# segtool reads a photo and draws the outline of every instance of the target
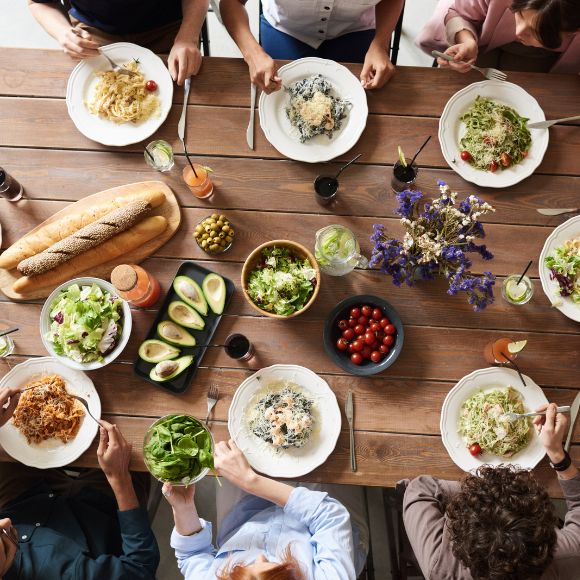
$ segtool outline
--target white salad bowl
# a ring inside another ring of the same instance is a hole
[[[79,286],[85,286],[95,284],[112,294],[116,296],[117,292],[113,285],[101,279],[92,277],[81,277],[66,282],[57,287],[48,297],[43,306],[40,317],[40,326],[41,338],[44,345],[49,354],[63,364],[71,368],[84,371],[99,369],[113,362],[121,353],[124,349],[130,337],[132,326],[132,317],[130,307],[126,301],[122,300],[123,316],[123,327],[121,336],[119,341],[115,348],[105,356],[103,362],[95,361],[84,363],[75,361],[68,357],[57,354],[54,350],[52,343],[47,340],[47,335],[50,330],[51,322],[49,318],[50,310],[52,304],[60,291],[65,289],[74,284],[79,284]]]

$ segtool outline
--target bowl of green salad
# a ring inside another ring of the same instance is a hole
[[[318,295],[320,284],[320,270],[315,258],[307,248],[296,242],[288,240],[273,240],[259,246],[249,255],[244,264],[241,279],[244,296],[252,307],[265,316],[280,319],[293,318],[305,312],[312,304]]]
[[[211,433],[200,420],[190,415],[174,413],[160,418],[153,423],[145,435],[143,447],[143,455],[145,464],[152,475],[160,481],[172,483],[174,485],[191,485],[202,479],[213,467],[213,458],[214,442]]]
[[[104,367],[116,359],[124,349],[129,339],[132,326],[131,310],[127,302],[120,298],[111,283],[90,276],[71,280],[59,286],[49,295],[41,311],[40,322],[41,339],[49,354],[67,366],[79,370],[93,370]]]

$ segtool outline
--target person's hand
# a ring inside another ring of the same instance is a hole
[[[168,69],[173,79],[179,86],[183,85],[186,79],[198,73],[202,63],[202,56],[198,46],[195,42],[189,41],[182,41],[176,38],[168,57]]]
[[[559,463],[564,459],[563,440],[567,432],[568,426],[568,417],[564,414],[556,412],[557,404],[551,403],[548,405],[543,405],[535,410],[539,412],[546,410],[546,415],[535,417],[533,423],[541,441],[552,463]]]
[[[247,489],[254,477],[255,473],[249,464],[245,456],[232,439],[227,442],[223,441],[218,443],[214,450],[214,466],[219,475],[224,477],[233,484],[244,489]]]
[[[4,425],[12,416],[20,397],[20,390],[17,386],[0,389],[0,427]]]
[[[100,419],[100,439],[97,454],[99,464],[104,473],[109,481],[130,478],[129,468],[131,453],[131,446],[123,436],[117,426]]]
[[[282,81],[277,75],[278,67],[272,58],[260,47],[259,47],[245,58],[248,65],[251,82],[267,94],[274,92],[280,89],[282,85]]]
[[[363,67],[360,75],[361,85],[366,89],[374,89],[382,87],[393,75],[396,69],[389,59],[386,49],[377,43],[372,42],[366,54]]]
[[[165,482],[162,488],[162,493],[163,495],[174,510],[180,510],[186,508],[191,508],[194,504],[195,484],[187,486],[173,486],[171,483]]]
[[[78,60],[99,55],[99,44],[93,40],[90,34],[85,30],[81,28],[70,28],[66,27],[57,39],[63,48],[64,52],[73,58]]]
[[[454,61],[463,61],[469,65],[457,62],[452,62],[439,58],[437,60],[438,65],[443,68],[449,67],[459,72],[465,73],[472,69],[469,64],[474,64],[478,54],[478,49],[477,42],[471,37],[463,42],[451,46],[445,50],[445,54],[453,57]]]

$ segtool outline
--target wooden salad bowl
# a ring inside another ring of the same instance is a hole
[[[274,240],[265,243],[254,249],[247,258],[244,263],[241,276],[242,290],[245,298],[252,307],[261,314],[268,317],[278,319],[287,319],[296,317],[305,312],[314,302],[318,295],[320,287],[320,268],[313,254],[304,246],[296,242],[289,240]],[[277,314],[263,310],[259,306],[254,303],[248,293],[248,281],[250,274],[256,266],[261,256],[262,250],[273,246],[281,248],[288,248],[292,254],[299,258],[308,260],[316,273],[316,281],[313,293],[308,301],[302,309],[287,316]]]

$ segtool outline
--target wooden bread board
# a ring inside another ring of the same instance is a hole
[[[152,210],[150,216],[160,215],[166,218],[168,223],[165,231],[160,235],[148,241],[136,249],[108,262],[99,265],[75,276],[90,276],[108,279],[112,270],[118,265],[124,263],[139,263],[151,255],[167,242],[176,233],[181,221],[181,213],[178,201],[169,186],[159,181],[145,181],[116,187],[93,194],[69,205],[40,224],[28,233],[25,237],[35,232],[42,227],[67,215],[83,210],[100,202],[104,202],[126,195],[150,191],[162,191],[166,198],[165,202]],[[16,301],[46,298],[59,284],[36,289],[25,294],[14,292],[12,288],[13,283],[21,276],[17,269],[8,270],[0,268],[0,290],[9,298]]]

